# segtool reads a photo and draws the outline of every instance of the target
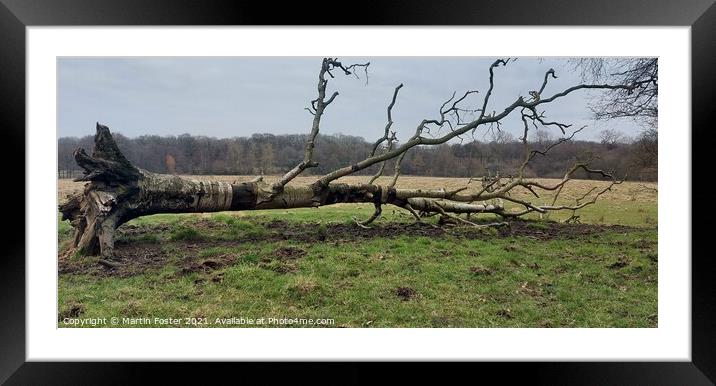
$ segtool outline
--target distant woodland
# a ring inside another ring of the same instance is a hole
[[[130,139],[120,134],[113,134],[121,151],[137,166],[153,172],[174,174],[249,175],[262,175],[281,174],[292,168],[303,156],[307,135],[287,135],[255,134],[250,137],[217,138],[185,134],[178,136],[163,136],[147,135]],[[571,140],[553,148],[548,155],[534,159],[525,173],[529,177],[561,178],[564,171],[578,159],[593,157],[592,167],[614,172],[619,179],[627,174],[629,180],[657,181],[657,130],[647,130],[633,140],[625,138],[615,131],[604,130],[598,142]],[[512,174],[519,166],[524,158],[523,143],[504,132],[499,132],[488,141],[475,141],[414,148],[406,154],[401,167],[402,174],[444,177],[479,177],[499,173],[504,176]],[[318,136],[314,159],[319,162],[319,167],[306,170],[306,174],[322,174],[365,158],[373,145],[361,137],[337,134]],[[79,168],[73,158],[73,151],[80,146],[91,152],[93,145],[93,136],[79,137],[63,137],[58,140],[58,170],[61,176]],[[533,149],[543,149],[558,140],[543,133],[530,141]],[[357,174],[371,175],[376,172],[378,164]],[[386,165],[386,175],[392,175],[393,160]],[[575,178],[587,178],[576,173]]]

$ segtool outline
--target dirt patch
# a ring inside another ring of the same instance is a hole
[[[537,285],[533,283],[525,282],[523,282],[516,291],[516,293],[519,293],[527,295],[531,297],[541,297],[543,293],[542,289]]]
[[[544,319],[539,322],[539,326],[543,328],[550,328],[554,327],[553,323],[549,320],[548,319]]]
[[[641,239],[636,241],[631,245],[635,248],[640,249],[651,249],[655,247],[657,243],[653,241]]]
[[[297,247],[289,246],[287,247],[283,247],[277,248],[274,252],[274,256],[281,260],[296,259],[302,257],[306,255],[306,251]]]
[[[261,268],[273,271],[280,274],[294,273],[298,271],[298,264],[293,261],[288,261],[276,259],[266,258],[267,257],[260,259],[258,266]]]
[[[620,269],[625,267],[629,265],[631,261],[626,257],[627,256],[621,255],[617,261],[609,265],[608,268],[613,269]]]
[[[261,268],[271,270],[280,274],[294,273],[298,271],[299,268],[296,260],[306,255],[306,251],[300,248],[293,246],[283,246],[274,250],[272,256],[262,257],[259,261],[258,266]]]
[[[84,313],[85,309],[84,305],[80,303],[70,303],[66,308],[59,313],[58,318],[60,321],[66,318],[74,318],[78,317]]]
[[[488,268],[480,266],[474,266],[469,268],[469,272],[474,275],[477,276],[490,275],[494,274],[492,270]]]
[[[335,243],[358,242],[368,239],[400,237],[406,235],[413,237],[442,237],[448,235],[458,238],[467,238],[492,239],[496,237],[508,237],[521,236],[536,240],[568,239],[610,232],[627,232],[639,229],[624,226],[612,225],[573,224],[543,221],[538,222],[519,220],[513,221],[507,226],[497,228],[481,229],[469,226],[438,227],[432,224],[422,223],[388,223],[364,229],[348,223],[308,223],[279,220],[255,223],[264,228],[267,232],[259,234],[252,233],[244,234],[239,233],[236,237],[230,240],[194,240],[193,243],[210,243],[214,245],[222,245],[228,243],[232,245],[253,242],[273,242],[287,240],[306,243],[329,242]],[[133,237],[140,237],[147,233],[167,232],[172,230],[171,226],[161,225],[156,228],[131,226],[126,225],[118,229],[118,237],[124,240]],[[211,231],[226,228],[225,224],[204,219],[200,219],[192,224],[192,228]],[[514,251],[520,250],[519,245],[515,244],[507,247]],[[639,247],[645,246],[649,242],[639,243]]]
[[[148,270],[159,268],[165,266],[168,257],[158,244],[139,242],[132,243],[120,243],[115,245],[114,258],[110,264],[101,264],[98,257],[83,256],[77,257],[73,257],[65,253],[59,256],[58,269],[58,274],[88,274],[98,276],[106,276],[127,277],[146,272]]]
[[[191,257],[185,258],[182,264],[182,267],[180,273],[185,275],[194,272],[210,272],[232,264],[236,261],[236,256],[233,254],[222,254],[224,255],[214,256],[210,259],[196,260]]]
[[[140,237],[145,236],[149,234],[155,234],[159,232],[167,232],[172,230],[174,228],[168,224],[158,224],[150,226],[146,225],[123,224],[117,232],[117,236],[115,240],[115,244],[123,244],[127,242],[127,239],[134,237]]]
[[[513,221],[508,226],[498,228],[498,235],[502,237],[522,236],[543,241],[558,239],[571,239],[600,234],[604,232],[620,232],[624,233],[640,229],[618,225],[607,225],[585,224],[569,224],[554,222]]]
[[[417,295],[417,292],[413,289],[409,287],[399,287],[395,290],[395,294],[403,301],[407,301],[413,298]]]
[[[357,242],[368,239],[398,237],[404,235],[432,237],[438,237],[446,234],[446,229],[423,223],[407,224],[394,223],[371,227],[367,229],[358,227],[353,224],[339,223],[319,224],[290,222],[279,220],[274,220],[263,224],[270,233],[263,237],[275,240],[289,240],[303,242],[332,242],[336,243],[351,242]]]
[[[531,262],[533,263],[528,263],[527,266],[533,270],[539,270],[541,267],[535,262]]]
[[[487,229],[481,229],[468,226],[446,227],[437,227],[431,224],[423,223],[391,223],[373,226],[368,229],[360,228],[352,224],[339,223],[319,225],[319,224],[289,222],[280,220],[275,220],[261,224],[270,232],[259,237],[252,237],[251,241],[259,239],[268,241],[289,240],[300,242],[358,242],[366,239],[399,237],[406,235],[413,237],[441,237],[449,235],[459,238],[468,238],[491,239],[495,237],[509,237],[520,236],[538,240],[570,239],[599,234],[606,232],[627,232],[639,229],[617,225],[567,224],[554,222],[514,221],[503,227]],[[518,250],[519,246],[515,244],[513,250]]]

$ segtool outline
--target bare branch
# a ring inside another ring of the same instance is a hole
[[[482,119],[485,115],[486,109],[491,95],[494,88],[494,68],[501,66],[499,65],[506,66],[510,59],[507,59],[499,59],[494,62],[489,68],[489,87],[484,99],[483,104],[481,110],[481,114],[479,119]]]
[[[378,178],[382,176],[387,162],[387,160],[381,164],[381,166],[376,174],[369,180],[369,184],[373,184]],[[396,140],[395,133],[393,131],[391,136],[388,140],[387,151],[393,150],[392,149],[393,145]]]
[[[387,109],[387,123],[384,130],[384,136],[379,139],[375,142],[371,151],[369,157],[373,157],[381,143],[389,139],[390,129],[393,123],[392,116],[392,110],[395,104],[397,96],[399,91],[403,86],[401,82],[395,89],[392,98],[391,102]]]
[[[368,225],[370,224],[380,216],[382,212],[382,206],[380,205],[375,205],[375,210],[372,216],[368,219],[364,221],[358,221],[356,217],[353,217],[353,219],[357,225],[363,228],[368,229]]]
[[[394,171],[394,175],[389,185],[390,188],[395,187],[396,184],[399,177],[401,173],[401,165],[404,158],[407,153],[407,151],[402,153],[398,156],[398,157],[395,163]]]
[[[542,99],[534,102],[525,102],[523,98],[519,96],[516,101],[507,107],[503,112],[496,115],[484,116],[451,131],[439,137],[433,138],[427,138],[420,135],[427,124],[442,124],[442,122],[437,120],[423,120],[416,130],[416,134],[412,138],[401,145],[388,152],[367,158],[355,164],[338,169],[323,176],[316,181],[313,185],[318,189],[324,188],[332,181],[344,176],[351,174],[369,167],[377,163],[393,158],[397,157],[411,148],[418,145],[437,145],[448,142],[449,140],[485,124],[497,123],[519,107],[529,108],[533,108],[538,105],[549,103],[562,97],[578,90],[589,89],[607,89],[614,90],[630,88],[632,86],[620,85],[592,85],[584,84],[571,87],[546,99]]]
[[[548,79],[551,74],[552,78],[557,79],[557,77],[555,73],[555,70],[551,68],[545,74],[544,80],[542,85],[537,93],[537,99],[539,99],[539,97],[543,92],[548,82]]]
[[[283,190],[284,186],[300,174],[306,169],[318,166],[318,163],[313,160],[313,153],[316,138],[319,133],[321,119],[326,107],[332,103],[340,93],[334,92],[326,101],[326,88],[329,82],[325,77],[326,73],[333,79],[332,69],[337,68],[341,69],[346,75],[350,75],[352,68],[363,67],[367,73],[367,68],[370,63],[360,64],[353,64],[346,67],[340,62],[333,58],[324,58],[320,69],[317,86],[318,97],[311,102],[312,112],[309,108],[308,110],[313,116],[312,128],[305,148],[304,159],[277,181],[272,187],[273,192],[277,193]]]

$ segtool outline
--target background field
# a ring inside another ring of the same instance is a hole
[[[388,206],[371,230],[357,227],[351,217],[366,218],[372,213],[372,205],[346,204],[310,209],[159,215],[138,218],[120,227],[115,251],[123,266],[108,270],[97,263],[97,257],[62,254],[72,233],[68,222],[59,222],[59,317],[197,317],[209,319],[239,317],[333,318],[336,326],[353,327],[657,327],[657,196],[655,183],[626,183],[616,186],[595,204],[579,211],[581,224],[558,224],[572,212],[554,213],[548,218],[514,222],[509,228],[479,230],[464,226],[411,225],[414,220],[404,211]],[[467,179],[414,177],[405,176],[399,182],[399,187],[463,187]],[[594,185],[601,186],[607,182],[572,181],[559,200],[569,204]],[[58,181],[58,199],[62,202],[69,193],[82,190],[82,184],[63,179]],[[193,178],[242,181],[254,176],[197,176]],[[368,177],[349,177],[337,182],[365,182]],[[293,183],[310,182],[312,177],[298,177]],[[549,195],[540,198],[545,203],[552,202]]]

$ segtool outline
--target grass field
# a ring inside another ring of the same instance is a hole
[[[430,225],[415,225],[407,213],[388,207],[372,229],[357,228],[351,217],[368,218],[373,206],[348,204],[309,209],[148,216],[136,219],[120,227],[116,245],[116,255],[124,265],[109,271],[98,264],[96,257],[74,255],[59,259],[59,327],[69,327],[61,321],[66,318],[148,318],[153,322],[138,327],[158,327],[154,318],[193,318],[179,326],[227,327],[219,322],[232,318],[316,319],[322,324],[290,324],[341,327],[657,327],[657,198],[654,184],[625,183],[616,187],[595,204],[580,211],[582,224],[558,224],[572,213],[553,214],[550,218],[516,222],[508,228],[480,230],[467,226],[437,228]],[[398,187],[456,187],[466,183],[463,179],[404,177]],[[576,181],[563,194],[563,200],[573,199],[594,185],[594,181]],[[58,195],[61,201],[70,192],[81,190],[82,184],[60,179]],[[72,235],[68,222],[59,222],[60,253]],[[214,176],[205,178],[240,181],[251,177]],[[367,177],[351,177],[344,182],[363,182]],[[287,327],[277,322],[270,326]]]

